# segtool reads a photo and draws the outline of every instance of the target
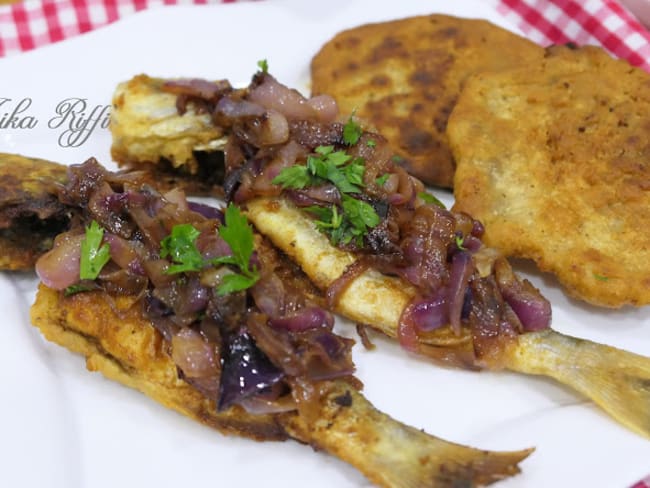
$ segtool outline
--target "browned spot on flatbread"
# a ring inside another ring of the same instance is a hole
[[[463,19],[440,15],[429,15],[361,26],[338,34],[321,48],[311,62],[313,94],[328,93],[336,97],[343,114],[356,110],[356,114],[385,136],[398,154],[403,157],[405,167],[428,184],[451,187],[455,166],[449,150],[445,131],[447,119],[464,81],[470,75],[480,71],[501,69],[538,62],[544,55],[543,49],[522,38],[482,20]]]

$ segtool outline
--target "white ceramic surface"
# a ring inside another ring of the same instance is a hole
[[[346,488],[370,485],[355,470],[329,456],[293,442],[270,444],[223,436],[162,407],[138,393],[86,371],[83,359],[43,340],[29,322],[28,308],[35,293],[36,278],[28,274],[0,274],[0,382],[3,391],[0,406],[0,487],[92,488],[201,486]],[[136,74],[229,78],[234,84],[246,84],[261,58],[267,58],[272,73],[283,82],[307,90],[309,60],[323,42],[342,29],[366,22],[432,12],[485,18],[504,25],[500,16],[481,3],[401,0],[395,2],[349,1],[308,2],[294,0],[202,7],[167,7],[134,15],[118,23],[68,41],[0,61],[0,151],[20,153],[75,164],[92,155],[110,167],[108,131],[100,124],[115,84]],[[366,394],[379,408],[405,422],[451,440],[491,449],[514,449],[537,445],[537,451],[522,464],[523,474],[499,484],[504,487],[544,488],[557,486],[624,487],[650,472],[650,443],[619,426],[583,398],[550,381],[507,373],[477,373],[442,369],[411,356],[381,337],[373,337],[379,347],[374,352],[355,347],[355,357]],[[586,306],[566,297],[553,279],[522,263],[517,265],[554,304],[554,325],[558,330],[650,355],[650,309],[605,311]],[[92,129],[93,120],[83,127],[84,119],[100,118],[82,145],[64,148],[71,129]],[[55,113],[63,100],[77,104],[75,118]],[[439,194],[448,203],[451,196]]]

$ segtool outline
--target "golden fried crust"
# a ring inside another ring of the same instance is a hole
[[[32,268],[36,260],[43,252],[51,247],[53,237],[60,231],[61,227],[51,229],[43,225],[42,220],[61,218],[65,210],[56,198],[56,184],[65,181],[67,174],[66,166],[44,160],[12,154],[0,153],[0,269],[19,270]]]
[[[165,406],[227,434],[234,434],[260,440],[282,440],[288,437],[273,415],[250,415],[238,407],[231,408],[224,412],[217,413],[215,402],[207,398],[178,377],[176,366],[165,351],[165,344],[159,333],[141,316],[139,303],[134,305],[131,297],[118,297],[110,300],[100,292],[86,292],[66,297],[61,293],[50,289],[41,284],[31,312],[32,323],[41,330],[45,338],[86,357],[88,370],[99,371],[107,377],[140,391]]]
[[[441,15],[428,15],[387,22],[365,25],[342,32],[326,43],[311,61],[312,94],[328,93],[336,98],[342,114],[348,114],[356,109],[356,115],[370,123],[385,137],[403,160],[404,167],[426,183],[444,187],[452,187],[454,164],[445,133],[448,117],[456,101],[461,85],[470,74],[537,63],[543,56],[543,49],[523,38],[483,20],[462,19]]]
[[[467,212],[486,224],[485,242],[509,255],[532,258],[541,269],[555,273],[570,294],[594,304],[611,307],[650,304],[650,169],[647,163],[650,156],[650,76],[622,61],[616,61],[599,48],[587,47],[575,50],[560,47],[550,49],[543,63],[508,72],[478,75],[468,82],[449,120],[448,135],[458,166],[455,179],[455,210]]]

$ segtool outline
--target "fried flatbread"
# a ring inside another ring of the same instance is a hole
[[[325,44],[311,62],[312,94],[327,93],[335,97],[343,114],[355,111],[357,116],[374,125],[379,132],[386,137],[407,170],[429,184],[444,187],[452,186],[455,165],[448,144],[445,132],[447,121],[465,78],[474,73],[538,63],[543,55],[543,49],[528,40],[483,20],[465,19],[441,15],[430,15],[365,25],[341,32]]]
[[[32,268],[37,258],[51,247],[54,236],[66,228],[69,220],[65,206],[58,201],[55,187],[66,179],[67,171],[66,166],[41,159],[29,158],[17,155],[0,153],[0,269],[21,270]]]
[[[650,165],[650,75],[624,62],[613,59],[599,48],[550,47],[544,62],[514,71],[479,75],[467,82],[448,123],[448,137],[458,165],[455,180],[455,209],[469,213],[486,224],[485,242],[510,255],[534,259],[540,269],[555,273],[570,295],[597,305],[612,307],[650,304]]]

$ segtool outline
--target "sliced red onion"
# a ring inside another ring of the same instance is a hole
[[[339,112],[338,106],[334,98],[329,95],[322,94],[311,98],[306,103],[313,108],[317,115],[319,120],[323,122],[333,122],[337,119]]]
[[[274,109],[293,119],[313,119],[316,113],[313,107],[309,106],[305,97],[296,90],[288,87],[278,82],[275,78],[270,75],[265,75],[262,83],[251,90],[249,94],[249,100],[262,106],[268,109]]]
[[[524,291],[517,293],[510,290],[502,290],[503,297],[513,310],[521,322],[525,331],[535,331],[545,329],[550,327],[552,314],[550,303],[538,294],[528,293]]]
[[[200,333],[188,327],[184,327],[174,334],[171,340],[172,352],[172,358],[174,362],[183,372],[187,377],[194,378],[213,376],[217,376],[219,372],[219,367],[213,347],[204,339]]]
[[[403,320],[407,320],[412,322],[417,330],[427,332],[439,328],[445,325],[449,322],[449,316],[446,290],[441,288],[434,295],[416,300],[410,303],[405,310],[403,316]]]
[[[53,248],[38,259],[36,266],[36,272],[42,282],[48,287],[57,290],[63,290],[76,283],[80,280],[80,266],[81,244],[85,237],[85,234],[72,235],[67,233],[58,236],[55,240]]]
[[[180,79],[167,81],[163,84],[163,90],[171,93],[189,95],[208,100],[213,100],[231,89],[230,83],[226,80],[221,80],[214,82],[201,79]]]
[[[215,108],[215,114],[218,116],[230,119],[235,119],[251,117],[262,117],[266,111],[264,107],[257,103],[245,100],[235,100],[229,97],[224,97],[220,99]]]
[[[223,363],[220,386],[220,392],[217,407],[219,411],[223,411],[235,404],[241,403],[245,399],[263,392],[278,382],[284,377],[284,373],[273,365],[266,356],[256,346],[249,334],[243,330],[227,339],[223,353]]]
[[[198,213],[204,217],[210,219],[219,220],[222,224],[224,221],[224,216],[222,210],[216,207],[206,204],[197,202],[189,201],[188,206],[189,210]]]
[[[452,258],[448,288],[447,300],[449,305],[449,323],[453,330],[459,335],[461,331],[461,319],[467,287],[474,270],[471,255],[467,252],[461,251],[455,253]]]
[[[325,326],[329,328],[333,327],[334,321],[332,314],[319,307],[304,307],[293,314],[282,317],[270,319],[269,325],[278,329],[282,329],[294,332],[298,332]]]

